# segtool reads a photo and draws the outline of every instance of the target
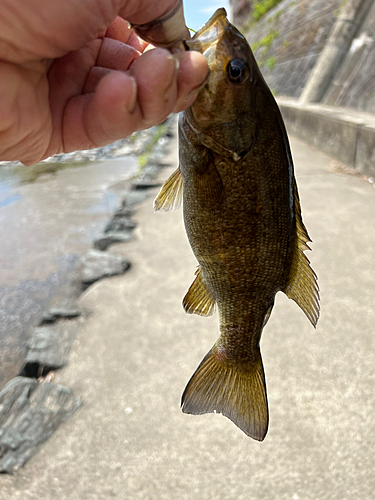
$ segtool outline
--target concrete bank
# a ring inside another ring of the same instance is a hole
[[[288,132],[343,163],[357,172],[369,176],[375,176],[375,115],[354,110],[328,106],[320,104],[302,104],[295,100],[283,97],[279,97],[277,101],[280,107]]]

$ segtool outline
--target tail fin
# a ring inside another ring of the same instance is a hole
[[[264,371],[260,351],[258,360],[249,370],[245,370],[240,366],[223,362],[215,354],[215,350],[211,349],[200,364],[188,383],[183,394],[181,404],[183,413],[200,414],[216,412],[222,414],[231,420],[247,435],[259,441],[264,439],[268,429],[268,409]]]

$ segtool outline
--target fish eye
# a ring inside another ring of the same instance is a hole
[[[247,78],[248,74],[245,63],[244,59],[233,59],[227,64],[226,69],[227,74],[230,81],[235,84],[240,84]]]

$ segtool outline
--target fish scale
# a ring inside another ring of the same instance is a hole
[[[179,167],[163,186],[154,203],[155,210],[170,210],[179,207],[183,198],[184,222],[188,239],[199,264],[194,280],[183,300],[185,311],[205,316],[212,314],[216,303],[219,315],[220,335],[189,381],[182,396],[182,410],[189,414],[220,413],[232,420],[245,434],[261,441],[267,433],[269,420],[265,378],[259,343],[263,329],[269,319],[277,292],[282,291],[300,306],[315,327],[319,314],[317,278],[304,252],[310,239],[302,220],[300,204],[288,140],[279,109],[261,74],[247,41],[235,27],[227,21],[225,9],[219,9],[206,24],[185,44],[192,50],[199,50],[206,58],[211,70],[207,83],[191,106],[179,116]]]

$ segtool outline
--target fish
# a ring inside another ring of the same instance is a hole
[[[260,339],[273,307],[276,293],[281,291],[298,304],[315,328],[319,317],[319,289],[316,276],[304,251],[309,249],[310,238],[302,219],[300,202],[287,133],[277,104],[260,71],[246,38],[228,21],[225,9],[220,8],[211,18],[186,44],[189,50],[197,50],[205,56],[210,69],[209,77],[194,103],[179,115],[179,166],[163,185],[154,202],[154,210],[175,210],[183,204],[183,217],[188,240],[198,263],[195,278],[182,302],[186,313],[208,316],[217,308],[219,316],[219,337],[192,376],[186,387],[181,400],[182,411],[189,414],[219,413],[229,418],[248,436],[261,442],[268,432],[269,416],[265,375],[260,349]]]

